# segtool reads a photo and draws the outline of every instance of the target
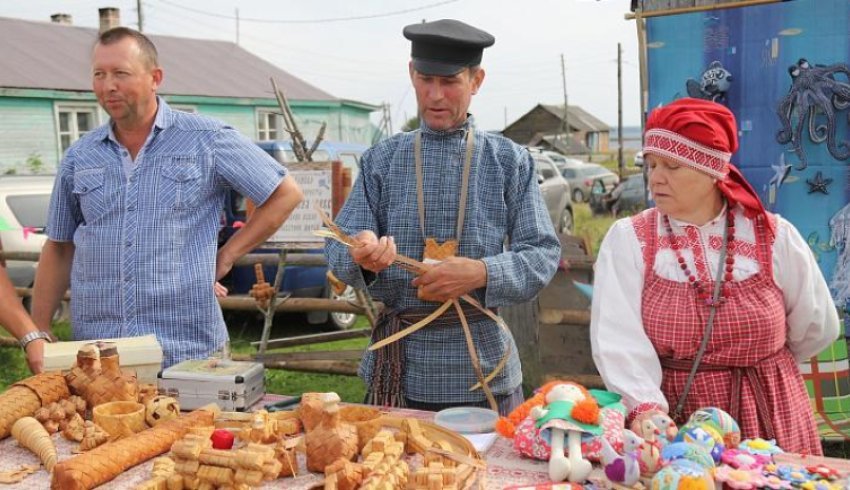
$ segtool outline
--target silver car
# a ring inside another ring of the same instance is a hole
[[[591,188],[595,180],[601,180],[605,186],[606,191],[614,188],[619,182],[619,177],[615,174],[604,167],[596,164],[586,164],[578,166],[563,168],[562,175],[569,182],[572,194],[572,198],[574,202],[583,202],[590,196]]]
[[[573,210],[570,198],[570,188],[568,183],[559,172],[555,164],[546,156],[539,153],[531,153],[535,164],[542,195],[554,227],[557,232],[563,234],[571,234],[573,230]]]
[[[44,229],[46,225],[49,204],[55,177],[54,175],[43,175],[21,176],[0,176],[0,218],[9,229],[0,232],[0,243],[5,252],[40,252],[46,240]],[[26,288],[32,287],[38,262],[29,261],[7,260],[6,265],[7,272],[14,286]],[[24,305],[30,307],[30,298],[24,298]]]

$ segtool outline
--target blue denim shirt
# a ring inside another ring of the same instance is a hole
[[[222,314],[213,292],[218,235],[225,198],[230,187],[260,204],[266,202],[288,171],[239,132],[211,118],[172,110],[159,98],[156,119],[150,135],[136,159],[128,165],[129,153],[112,135],[111,122],[85,135],[69,149],[59,168],[48,215],[47,236],[52,240],[76,245],[71,274],[71,309],[73,337],[79,340],[155,334],[164,350],[163,368],[185,359],[203,357],[222,346],[228,336]]]
[[[475,130],[475,141],[468,193],[468,202],[458,256],[484,260],[488,276],[487,287],[471,293],[488,307],[493,308],[527,301],[552,279],[560,257],[560,245],[541,195],[532,158],[527,151],[504,137],[474,129],[471,120],[461,127],[447,131],[435,131],[423,125],[422,134],[426,234],[442,242],[455,238],[461,178],[465,155],[466,131]],[[363,155],[361,171],[336,223],[349,234],[371,229],[377,236],[394,236],[399,254],[421,260],[424,252],[424,238],[419,224],[414,157],[414,132],[396,135],[375,145]],[[425,327],[405,338],[405,371],[404,390],[407,397],[417,401],[454,403],[478,402],[484,399],[483,391],[468,392],[469,388],[477,382],[462,329]],[[438,307],[437,303],[420,301],[412,284],[413,274],[393,265],[376,276],[362,271],[353,261],[347,248],[333,241],[327,241],[326,250],[329,265],[340,279],[358,288],[368,287],[373,296],[389,308],[400,311]],[[512,349],[506,368],[489,384],[495,394],[509,394],[522,382],[521,368],[513,338],[489,319],[469,323],[484,373],[490,373],[505,354],[506,344]],[[368,385],[372,373],[374,354],[369,351],[361,364],[360,373]]]

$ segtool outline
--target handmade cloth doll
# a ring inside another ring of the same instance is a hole
[[[560,380],[547,383],[537,390],[535,394],[506,417],[501,418],[497,423],[496,429],[502,436],[513,439],[514,450],[527,457],[542,460],[549,460],[551,452],[550,442],[543,438],[536,425],[536,420],[529,416],[534,407],[546,405],[546,395],[556,386],[565,382]],[[582,454],[592,461],[599,461],[602,451],[602,440],[603,436],[614,449],[621,450],[623,443],[623,429],[625,422],[625,409],[619,401],[619,395],[599,390],[587,390],[599,401],[600,417],[600,424],[602,428],[602,436],[595,436],[589,433],[582,433],[581,448]]]

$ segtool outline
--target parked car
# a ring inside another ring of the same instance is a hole
[[[591,190],[591,186],[596,179],[602,179],[607,189],[613,189],[619,181],[619,177],[607,169],[597,164],[587,164],[579,166],[564,168],[561,173],[569,183],[571,190],[571,195],[574,202],[584,202],[590,194]]]
[[[615,213],[640,211],[646,207],[646,183],[643,173],[629,176],[610,193],[610,209]]]
[[[565,156],[557,152],[549,150],[544,150],[538,147],[529,147],[529,151],[533,153],[539,153],[549,157],[561,172],[564,168],[586,165],[588,162]]]
[[[44,233],[47,221],[48,211],[55,175],[42,175],[22,176],[8,175],[0,177],[0,219],[11,229],[0,232],[0,248],[7,252],[29,252],[40,253],[47,238]],[[33,261],[6,260],[5,266],[12,283],[15,287],[32,288],[38,263]],[[58,315],[66,315],[68,306],[64,301]],[[31,297],[23,300],[24,306],[29,310],[31,306]]]
[[[644,154],[642,150],[636,153],[634,157],[634,165],[639,168],[642,168],[644,164]]]
[[[326,276],[327,268],[314,266],[287,266],[280,288],[281,294],[296,297],[325,297],[355,302],[356,296],[354,290],[350,287],[341,295],[336,295],[328,285]],[[322,142],[312,156],[314,161],[342,161],[343,165],[352,169],[353,180],[359,172],[360,158],[368,146],[359,144],[332,142]],[[246,218],[246,205],[244,197],[232,190],[226,200],[223,218],[225,222],[220,235],[220,243],[224,243],[236,230],[232,227],[237,221],[244,222]],[[311,324],[321,324],[332,329],[347,329],[353,326],[357,319],[356,314],[319,311],[307,313],[307,321]],[[247,294],[257,279],[252,266],[241,266],[233,269],[223,282],[228,288],[231,294]],[[285,164],[297,161],[289,141],[264,141],[256,143],[279,162]],[[276,266],[268,265],[263,268],[267,282],[273,282],[276,272]],[[260,253],[277,254],[277,250],[257,249],[250,253]],[[324,252],[321,248],[303,252],[320,254]]]
[[[564,179],[551,159],[541,153],[531,152],[538,176],[541,192],[553,225],[558,233],[571,234],[574,230],[572,202],[570,200],[570,190],[569,183]]]

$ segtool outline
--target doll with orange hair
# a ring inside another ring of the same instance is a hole
[[[532,409],[531,414],[543,438],[548,440],[551,447],[549,462],[549,478],[555,482],[567,480],[574,482],[584,482],[592,470],[591,462],[583,457],[581,449],[581,436],[584,431],[600,436],[602,432],[599,422],[599,406],[596,400],[583,386],[565,381],[552,387],[545,397],[547,403],[546,407],[537,406]],[[565,436],[568,443],[568,456],[564,454]]]

